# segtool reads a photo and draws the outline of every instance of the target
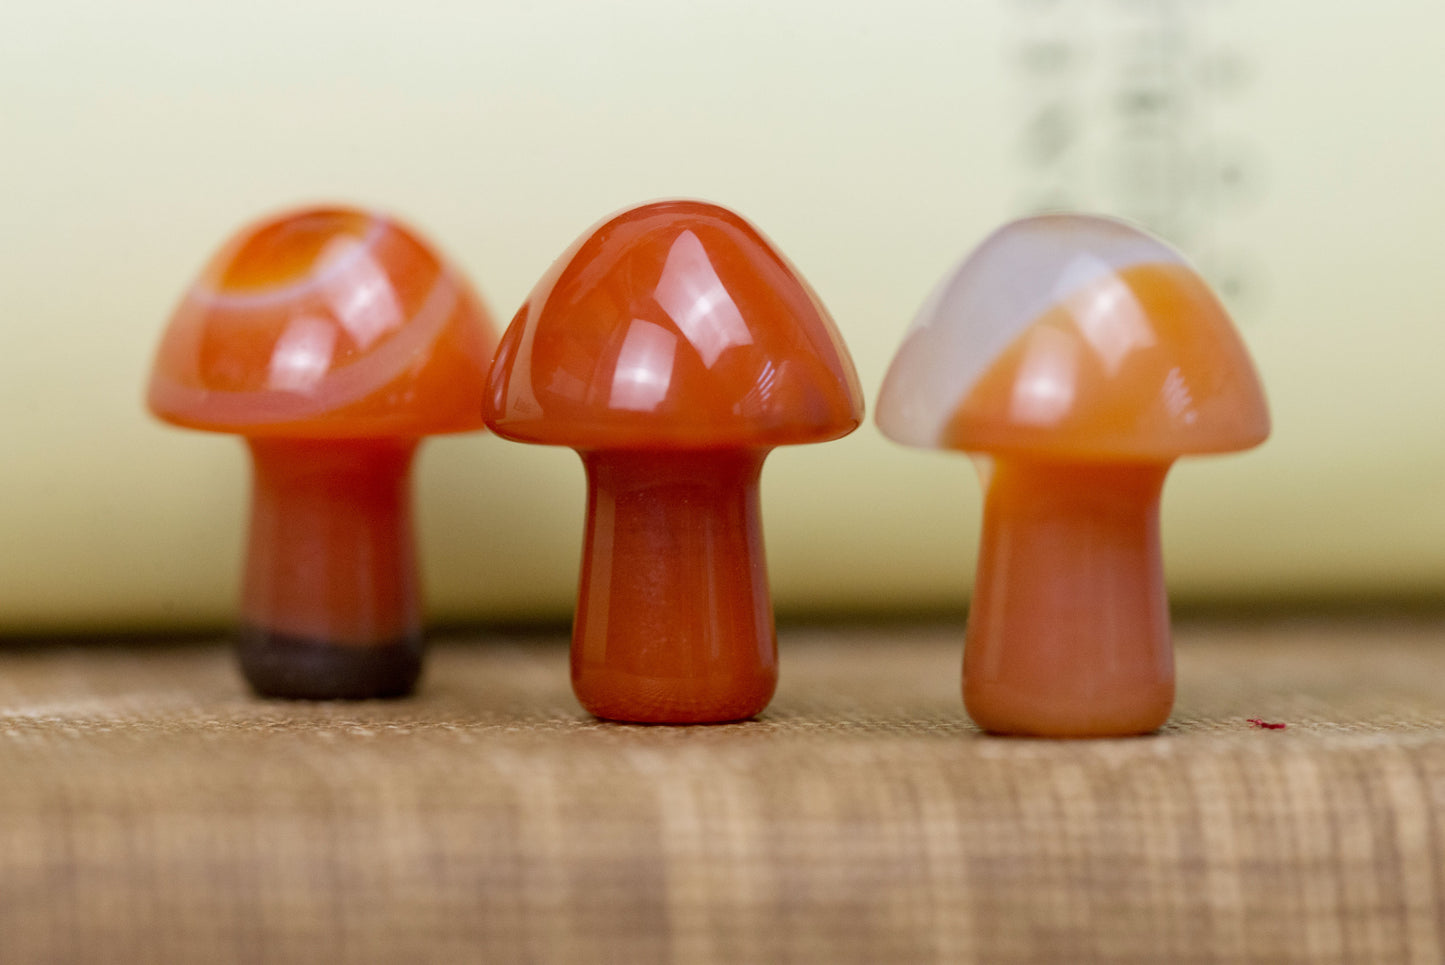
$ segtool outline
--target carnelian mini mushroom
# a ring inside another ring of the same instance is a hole
[[[1124,735],[1154,731],[1167,719],[1174,695],[1173,659],[1158,533],[1158,501],[1167,470],[1180,455],[1238,450],[1262,443],[1269,431],[1269,413],[1253,366],[1223,307],[1181,256],[1160,241],[1120,221],[1076,214],[1027,218],[1002,227],[946,279],[915,322],[884,380],[876,418],[883,432],[900,443],[976,453],[985,493],[982,545],[965,646],[963,689],[967,711],[980,726],[992,732],[1056,736]]]
[[[693,200],[645,204],[605,219],[580,238],[541,279],[501,339],[489,381],[485,420],[497,434],[517,441],[572,446],[582,457],[589,484],[585,541],[571,655],[573,688],[584,707],[598,717],[635,722],[696,723],[745,719],[761,711],[772,697],[777,677],[776,642],[759,513],[758,480],[764,458],[773,446],[829,440],[851,432],[862,420],[862,396],[852,362],[824,307],[791,266],[751,224],[727,209]]]
[[[423,639],[408,478],[413,452],[424,435],[481,429],[480,398],[495,336],[486,312],[463,278],[410,230],[387,217],[339,208],[314,208],[263,221],[242,231],[214,257],[176,310],[159,346],[147,399],[153,414],[180,426],[246,436],[253,463],[251,515],[238,650],[244,676],[260,695],[298,698],[361,698],[398,696],[410,692],[420,671]]]

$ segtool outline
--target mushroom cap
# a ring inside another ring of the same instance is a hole
[[[497,434],[519,441],[596,448],[642,449],[756,447],[823,441],[852,432],[863,418],[863,397],[850,356],[823,304],[782,255],[748,222],[728,209],[698,201],[675,200],[644,204],[605,218],[574,243],[539,281],[501,339],[489,379],[485,421]]]
[[[247,435],[326,438],[407,437],[479,429],[483,386],[496,336],[487,312],[463,278],[407,227],[381,215],[340,208],[308,208],[265,220],[242,230],[212,259],[176,309],[158,347],[148,394],[148,405],[159,418],[186,427]]]
[[[1094,216],[1062,214],[1026,218],[1001,227],[940,284],[918,316],[887,373],[878,399],[877,424],[890,439],[913,446],[1109,461],[1167,461],[1184,454],[1231,451],[1257,445],[1269,435],[1269,413],[1255,369],[1224,308],[1197,273],[1169,246],[1125,222]]]

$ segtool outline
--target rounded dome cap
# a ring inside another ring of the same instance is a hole
[[[725,208],[697,201],[664,201],[637,206],[601,221],[562,255],[537,285],[502,337],[489,379],[485,418],[496,433],[521,441],[594,448],[712,448],[818,442],[847,434],[861,422],[864,402],[851,359],[824,306],[791,266],[751,224]]]
[[[877,423],[886,435],[904,444],[975,451],[1004,451],[1105,460],[1169,460],[1183,454],[1230,451],[1258,445],[1270,432],[1267,406],[1253,364],[1220,302],[1179,254],[1159,240],[1121,221],[1084,215],[1046,215],[1012,222],[993,234],[941,284],[923,308],[888,371],[878,401]]]
[[[465,281],[409,229],[384,216],[339,208],[313,208],[267,219],[242,231],[212,259],[174,313],[157,352],[148,395],[148,406],[162,419],[187,427],[255,436],[332,437],[408,437],[479,429],[482,392],[495,334],[485,309]]]

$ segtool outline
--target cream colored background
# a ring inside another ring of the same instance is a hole
[[[849,341],[870,399],[914,309],[939,276],[1002,218],[1038,200],[1041,179],[1063,177],[1071,201],[1119,211],[1117,177],[1111,180],[1111,80],[1123,20],[1153,8],[1165,19],[1163,62],[1189,97],[1173,117],[1201,158],[1216,149],[1243,159],[1249,177],[1232,201],[1185,207],[1174,228],[1253,280],[1238,301],[1240,324],[1265,377],[1276,416],[1275,436],[1264,450],[1179,465],[1165,493],[1166,566],[1177,597],[1227,601],[1268,596],[1438,595],[1445,588],[1445,78],[1439,64],[1443,9],[1424,0],[1363,4],[1263,1],[9,3],[0,9],[0,631],[208,624],[226,620],[234,600],[245,498],[243,448],[235,440],[162,428],[140,405],[151,348],[174,300],[216,244],[243,222],[282,206],[317,199],[350,200],[396,211],[441,244],[475,279],[501,325],[551,259],[591,222],[624,204],[671,194],[706,197],[742,211],[788,253],[829,304]],[[973,568],[979,494],[962,457],[897,449],[869,423],[834,445],[777,451],[763,474],[769,564],[781,611],[957,605]],[[562,615],[571,607],[583,503],[583,478],[575,455],[480,436],[434,441],[424,451],[417,488],[431,611],[441,620]],[[1060,88],[1018,66],[1025,46],[1059,34],[1074,42],[1076,134],[1066,163],[1045,178],[1027,150],[1031,118]],[[1230,82],[1196,90],[1192,73],[1224,51]]]

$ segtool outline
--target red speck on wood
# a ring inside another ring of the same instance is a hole
[[[1281,730],[1287,727],[1286,723],[1268,722],[1258,718],[1248,718],[1247,722],[1259,728],[1273,730]]]

